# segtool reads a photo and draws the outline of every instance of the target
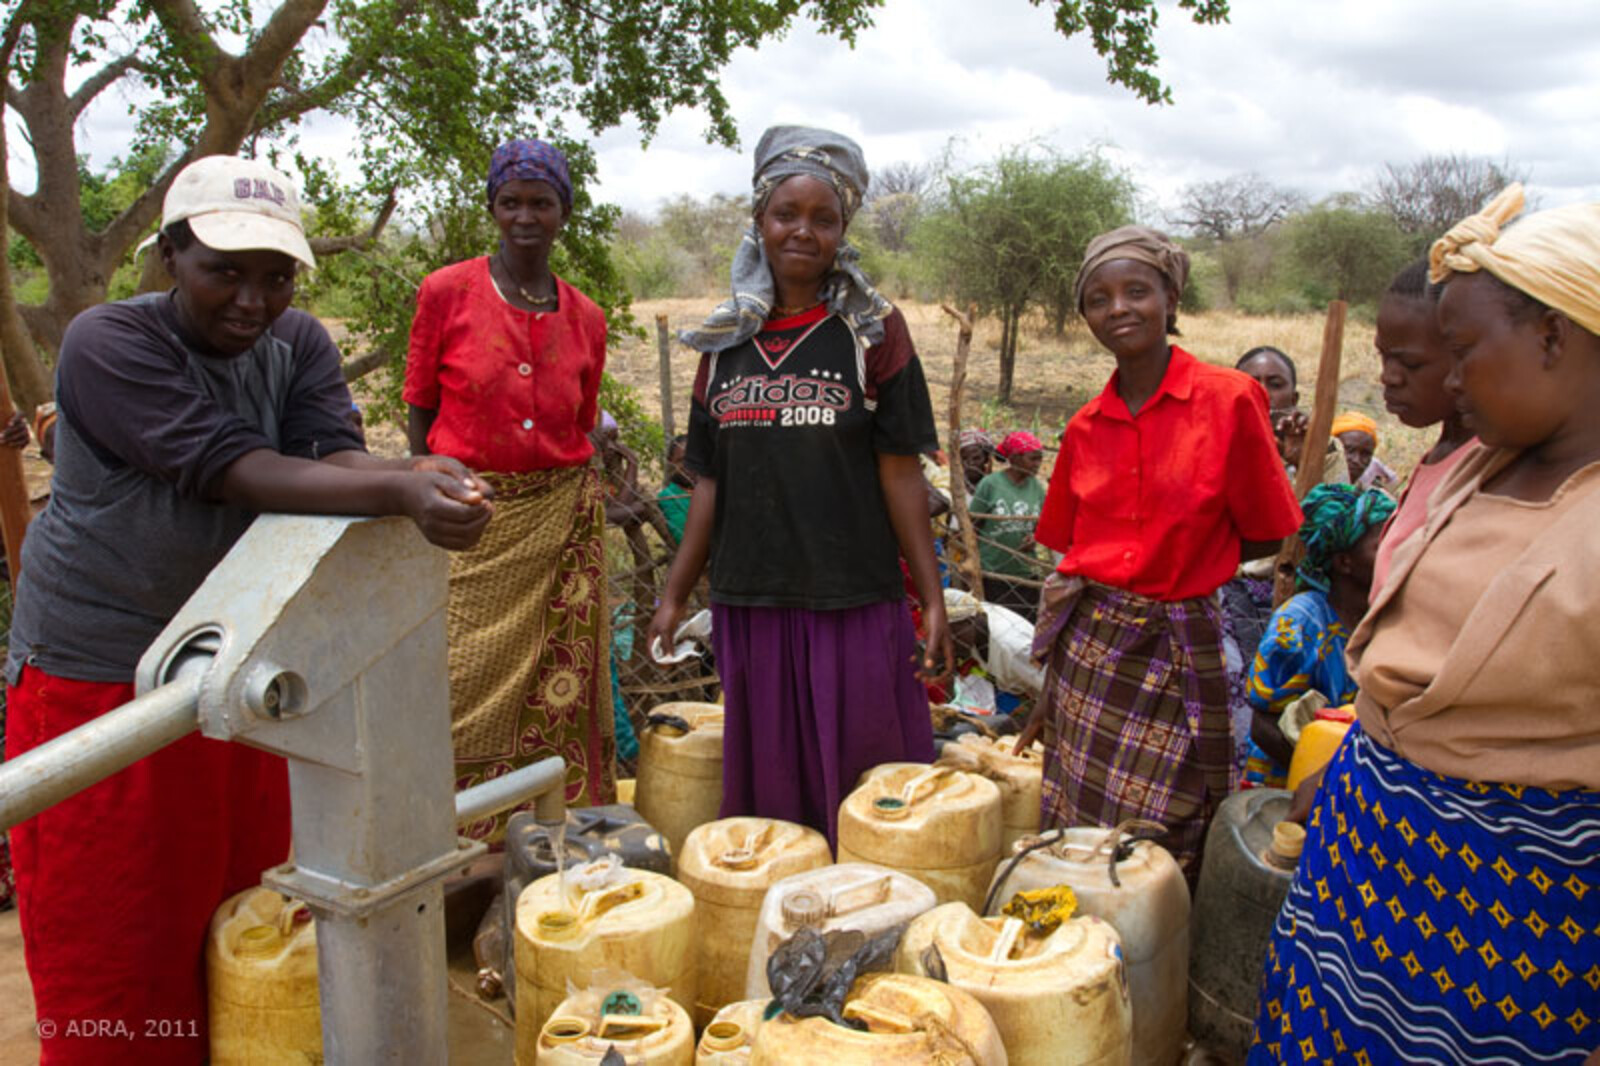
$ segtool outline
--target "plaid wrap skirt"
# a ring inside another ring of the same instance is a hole
[[[1219,606],[1213,598],[1162,602],[1078,578],[1052,577],[1045,588],[1034,653],[1047,652],[1045,752],[1041,826],[1115,825],[1129,819],[1150,819],[1168,827],[1164,842],[1194,885],[1211,816],[1236,782]]]

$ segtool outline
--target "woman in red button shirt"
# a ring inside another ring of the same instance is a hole
[[[1145,227],[1125,226],[1092,240],[1076,282],[1077,304],[1097,340],[1117,358],[1117,368],[1104,390],[1069,421],[1037,527],[1036,540],[1064,556],[1043,593],[1034,651],[1048,662],[1045,688],[1018,747],[1045,733],[1044,825],[1114,825],[1130,818],[1155,819],[1169,830],[1165,842],[1194,883],[1209,817],[1236,782],[1217,590],[1244,560],[1269,554],[1302,522],[1270,429],[1265,391],[1244,373],[1202,363],[1168,340],[1188,269],[1188,255],[1163,235]]]
[[[614,801],[615,779],[603,555],[603,493],[589,461],[607,338],[605,316],[593,302],[550,271],[550,248],[572,209],[572,188],[564,155],[539,140],[516,140],[495,151],[487,182],[488,208],[503,236],[495,253],[440,269],[423,280],[411,333],[404,393],[410,411],[408,435],[413,454],[439,453],[460,459],[496,488],[497,522],[474,550],[453,556],[448,614],[453,739],[459,790],[553,754],[567,759],[567,800],[588,806]],[[473,838],[499,840],[506,815],[465,827]]]

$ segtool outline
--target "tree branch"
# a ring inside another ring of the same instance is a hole
[[[373,222],[366,233],[333,237],[319,237],[311,239],[309,243],[314,253],[318,256],[331,255],[350,250],[364,250],[376,242],[397,207],[397,189],[392,187]]]
[[[212,58],[223,53],[221,47],[215,42],[200,10],[191,0],[150,0],[150,7],[172,37],[176,40],[193,44],[207,49]]]
[[[269,85],[277,80],[286,61],[299,45],[305,35],[321,16],[328,0],[286,0],[273,14],[254,43],[242,58],[246,84]]]
[[[180,154],[152,184],[142,191],[105,229],[100,236],[101,246],[114,252],[118,259],[159,215],[167,191],[177,174],[195,158],[195,151],[191,149]]]
[[[344,362],[341,369],[345,382],[352,382],[391,362],[391,353],[380,349],[374,349],[358,357]]]
[[[144,62],[135,54],[130,54],[112,61],[89,77],[67,100],[68,113],[76,119],[98,95],[125,75],[133,71],[146,69]]]
[[[8,198],[9,225],[31,241],[38,236],[44,223],[36,194],[21,193],[10,188]]]
[[[262,131],[311,111],[328,107],[348,92],[375,66],[381,51],[367,46],[352,46],[337,69],[315,84],[303,89],[291,87],[286,94],[261,109],[252,124],[252,133]],[[396,25],[416,12],[419,6],[418,0],[404,0],[396,5],[394,17]]]

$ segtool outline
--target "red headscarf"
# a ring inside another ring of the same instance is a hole
[[[1017,430],[1008,435],[997,448],[997,454],[1005,458],[1024,454],[1035,451],[1042,451],[1044,445],[1037,437],[1026,431]]]

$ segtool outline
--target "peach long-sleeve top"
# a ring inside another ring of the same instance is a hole
[[[1361,690],[1356,706],[1363,728],[1378,742],[1430,771],[1457,778],[1557,789],[1600,789],[1600,536],[1600,462],[1579,469],[1546,501],[1532,503],[1482,492],[1481,486],[1515,456],[1513,451],[1484,448],[1465,458],[1433,495],[1424,529],[1397,549],[1390,576],[1347,646]]]

